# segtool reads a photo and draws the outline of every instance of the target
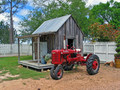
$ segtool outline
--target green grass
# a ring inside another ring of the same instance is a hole
[[[0,75],[4,75],[5,73],[10,72],[10,74],[15,75],[19,75],[19,77],[17,77],[11,78],[11,77],[3,80],[12,80],[21,78],[24,79],[31,78],[35,79],[44,78],[50,73],[46,72],[41,72],[37,71],[22,67],[21,68],[17,67],[19,66],[18,61],[18,57],[3,57],[1,58],[0,59],[0,71],[4,71],[1,73],[0,74]],[[32,56],[21,56],[21,60],[31,60]]]

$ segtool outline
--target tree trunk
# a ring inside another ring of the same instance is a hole
[[[9,34],[10,40],[10,44],[14,43],[14,37],[13,24],[13,19],[12,15],[13,17],[12,10],[12,0],[11,0],[10,5],[10,36]]]

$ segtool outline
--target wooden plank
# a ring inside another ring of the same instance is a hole
[[[18,64],[20,61],[20,41],[18,37]]]
[[[69,24],[70,20],[68,19],[66,23],[66,36],[69,36],[70,35],[69,30],[70,29]]]
[[[38,34],[36,35],[31,35],[21,36],[16,37],[20,39],[25,38],[36,37],[41,36]]]
[[[34,56],[33,55],[34,55],[33,48],[33,38],[32,36],[32,60],[34,60]]]
[[[31,67],[37,69],[43,69],[52,68],[53,66],[54,65],[50,63],[48,64],[41,64],[37,65],[39,64],[33,62],[29,62],[34,60],[22,60],[24,61],[20,61],[19,64],[29,67]]]
[[[73,31],[75,30],[72,30],[72,18],[70,16],[70,33],[72,37],[73,35]]]

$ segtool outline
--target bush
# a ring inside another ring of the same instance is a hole
[[[120,47],[120,43],[117,43],[116,46],[119,47]]]
[[[89,25],[90,36],[91,36],[93,41],[97,39],[99,41],[105,41],[103,42],[108,41],[115,41],[117,37],[120,33],[120,32],[116,27],[116,30],[114,26],[109,24],[105,24],[101,25],[100,23],[96,23],[92,24],[90,27]],[[118,42],[120,43],[120,39]]]
[[[116,50],[116,52],[120,52],[120,47],[117,47]]]
[[[120,58],[120,35],[119,35],[116,40],[117,45],[116,43],[117,48],[115,49],[117,53],[116,55],[115,53],[115,58]]]

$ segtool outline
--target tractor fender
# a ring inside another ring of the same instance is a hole
[[[88,60],[91,55],[93,55],[93,53],[89,53],[91,54],[87,55],[86,62]]]

